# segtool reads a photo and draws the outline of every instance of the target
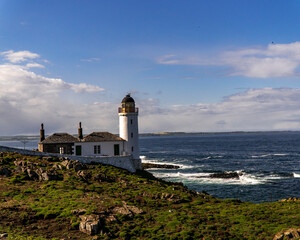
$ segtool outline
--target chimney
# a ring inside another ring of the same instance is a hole
[[[41,124],[40,135],[40,142],[42,142],[45,138],[45,132],[43,123]]]
[[[81,122],[79,122],[78,134],[78,138],[79,140],[83,139],[83,133],[82,129]]]

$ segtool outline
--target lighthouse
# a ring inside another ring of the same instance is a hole
[[[135,107],[135,103],[134,99],[129,95],[131,94],[127,94],[123,99],[121,103],[121,107],[119,109],[119,136],[125,140],[126,140],[125,144],[124,149],[127,154],[131,154],[133,159],[140,159],[139,153],[139,149],[138,116],[138,108]]]

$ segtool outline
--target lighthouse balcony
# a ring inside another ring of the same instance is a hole
[[[123,108],[122,107],[118,108],[118,113],[138,113],[138,108],[132,107],[127,107]]]

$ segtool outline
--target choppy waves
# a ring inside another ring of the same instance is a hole
[[[240,176],[237,178],[211,178],[210,175],[221,172],[213,172],[215,171],[207,172],[193,172],[196,166],[198,170],[206,165],[188,165],[176,163],[169,161],[161,161],[157,159],[153,159],[149,160],[146,156],[141,156],[142,162],[145,163],[151,163],[164,165],[165,164],[179,166],[180,168],[175,170],[173,169],[166,169],[154,168],[148,169],[155,177],[161,178],[165,180],[174,181],[179,181],[184,183],[189,183],[191,182],[199,184],[208,184],[231,185],[256,185],[269,183],[274,185],[276,180],[291,178],[300,178],[300,173],[293,173],[289,174],[285,173],[269,174],[260,172],[256,173],[248,173],[244,170],[238,170],[234,171]],[[287,154],[268,154],[264,155],[259,156],[284,156]],[[211,156],[204,158],[207,160],[212,158]],[[187,170],[191,170],[190,172]]]

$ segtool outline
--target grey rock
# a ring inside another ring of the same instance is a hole
[[[80,231],[85,233],[89,235],[94,235],[100,232],[100,228],[101,226],[100,221],[100,217],[97,215],[82,215],[84,216],[80,216],[81,220],[79,227],[79,229]]]
[[[39,179],[39,175],[33,170],[29,168],[27,168],[27,173],[29,177],[29,178],[33,180],[34,179]]]
[[[11,175],[11,170],[5,167],[0,167],[0,175],[8,177]]]
[[[237,172],[222,172],[220,173],[214,173],[209,175],[209,178],[222,178],[227,179],[232,178],[239,179],[239,175],[240,176]]]
[[[3,238],[9,237],[8,236],[8,234],[7,233],[4,233],[0,234],[0,239]]]

